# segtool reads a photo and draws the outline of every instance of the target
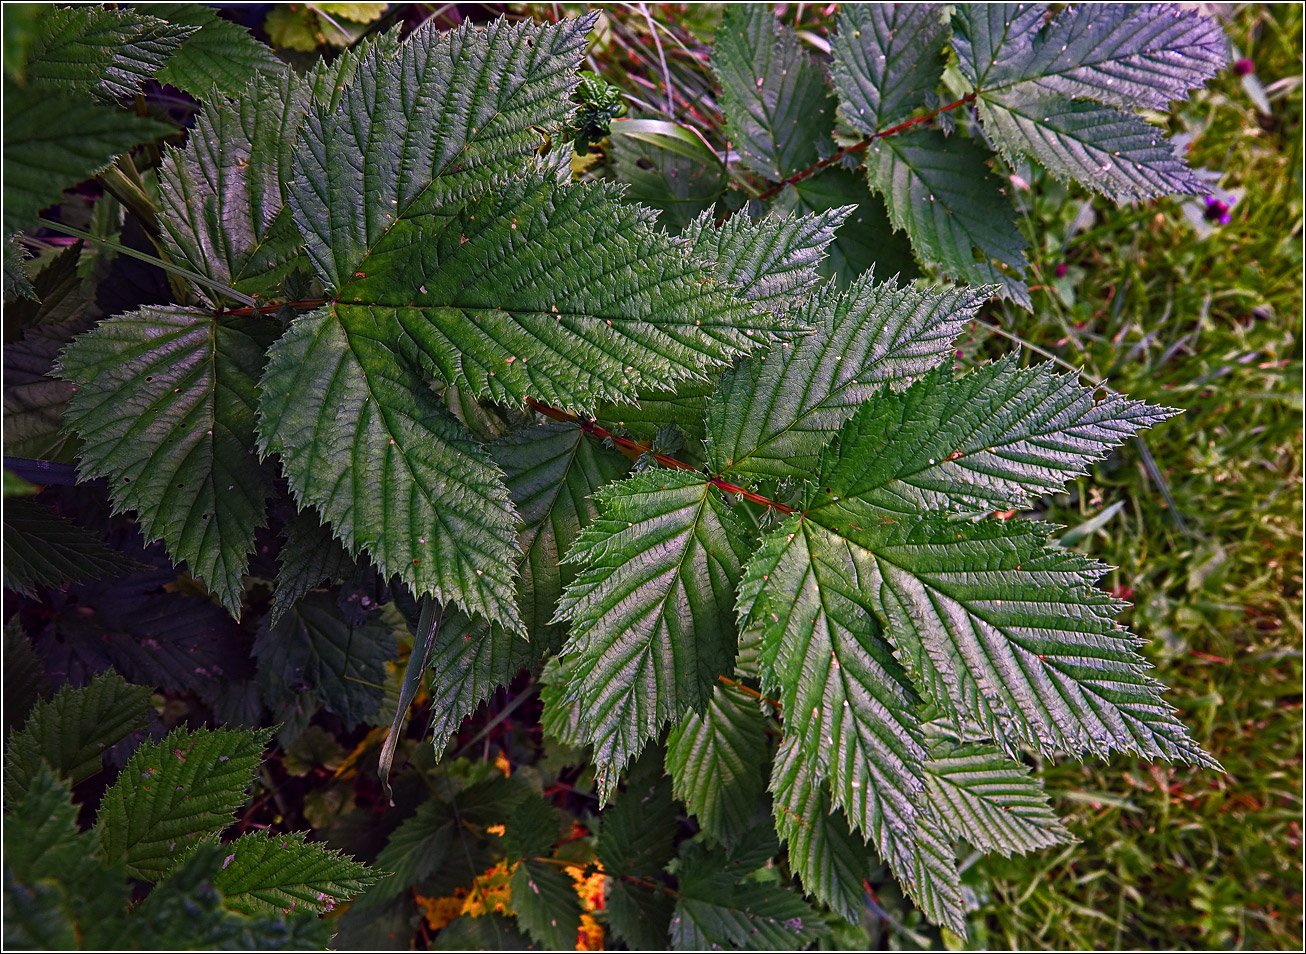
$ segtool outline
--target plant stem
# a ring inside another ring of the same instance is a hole
[[[561,422],[578,424],[584,432],[601,439],[609,440],[618,446],[649,456],[658,463],[670,469],[686,470],[698,473],[699,469],[668,455],[654,450],[649,444],[616,434],[593,421],[587,421],[570,412],[544,404],[531,398],[527,398],[527,404],[541,414]],[[784,514],[792,514],[797,512],[795,508],[753,492],[715,476],[708,478],[707,482],[724,492],[736,495],[755,503],[775,510]]]
[[[922,115],[905,121],[887,129],[876,133],[856,143],[838,150],[828,157],[803,170],[796,173],[764,191],[757,197],[758,201],[766,201],[779,194],[787,186],[795,185],[828,167],[841,161],[844,157],[862,153],[874,142],[905,131],[913,127],[933,120],[942,114],[974,102],[978,92],[972,91],[956,101],[942,105]]]

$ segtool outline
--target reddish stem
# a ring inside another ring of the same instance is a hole
[[[527,398],[526,403],[541,414],[561,422],[578,424],[584,432],[601,439],[611,440],[617,446],[649,456],[658,463],[668,468],[698,472],[698,468],[663,453],[654,451],[649,444],[616,434],[600,425],[595,421],[583,419],[574,414],[542,403],[532,398]],[[771,508],[781,513],[790,514],[797,512],[795,508],[753,492],[718,477],[710,477],[707,482],[724,492],[740,496],[754,503]]]
[[[327,299],[302,299],[294,301],[275,303],[254,307],[245,307],[223,310],[218,313],[226,316],[251,317],[258,315],[272,314],[284,307],[308,310],[326,304]]]
[[[942,114],[974,102],[977,94],[973,91],[960,99],[938,107],[922,115],[903,122],[867,137],[859,142],[838,150],[830,156],[774,185],[757,196],[755,201],[766,201],[776,196],[787,186],[794,185],[837,163],[847,156],[863,153],[874,142],[905,131],[913,127],[933,120]]]

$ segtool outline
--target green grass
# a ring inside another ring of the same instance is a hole
[[[1239,10],[1229,32],[1274,98],[1272,118],[1259,120],[1238,78],[1227,74],[1172,115],[1173,132],[1194,134],[1190,162],[1223,172],[1221,187],[1244,192],[1229,222],[1201,238],[1172,200],[1118,209],[1097,201],[1095,224],[1070,236],[1080,197],[1035,179],[1027,224],[1033,247],[1036,312],[995,315],[1006,328],[1130,395],[1185,410],[1144,438],[1180,519],[1135,444],[1046,510],[1048,519],[1075,526],[1119,500],[1124,509],[1077,547],[1118,568],[1102,582],[1135,602],[1131,627],[1152,642],[1150,653],[1173,701],[1229,774],[1132,763],[1048,765],[1043,776],[1081,844],[1029,859],[978,861],[973,881],[984,902],[976,918],[976,946],[1055,949],[1117,947],[1299,949],[1302,942],[1302,649],[1301,45],[1301,7],[1250,5]],[[1056,266],[1065,263],[1067,273],[1057,289]]]

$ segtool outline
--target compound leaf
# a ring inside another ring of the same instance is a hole
[[[258,382],[265,350],[276,332],[268,322],[177,306],[152,306],[107,320],[75,340],[62,354],[57,374],[76,385],[65,419],[81,436],[81,477],[108,477],[115,510],[136,510],[146,540],[162,538],[172,558],[188,564],[233,615],[240,616],[243,581],[255,530],[265,524],[265,503],[272,493],[271,472],[255,459],[254,427]]]
[[[952,45],[958,56],[959,66],[966,79],[977,89],[989,89],[992,80],[1011,71],[1014,64],[1027,63],[1032,54],[1034,39],[1047,16],[1048,5],[1041,3],[959,3],[953,18],[953,31]]]
[[[107,546],[100,535],[77,525],[32,500],[10,499],[4,505],[3,571],[5,588],[35,598],[38,587],[59,587],[66,583],[87,579],[110,578],[141,570],[144,566]]]
[[[37,33],[27,54],[26,74],[29,83],[39,86],[94,90],[107,98],[116,99],[136,93],[144,82],[153,77],[178,50],[185,39],[195,32],[194,26],[173,23],[132,10],[89,6],[49,10],[36,20]],[[10,133],[6,116],[6,139]]]
[[[797,737],[790,737],[781,743],[772,769],[770,787],[774,797],[773,808],[777,832],[787,845],[791,869],[800,877],[805,892],[825,903],[846,920],[856,921],[865,905],[864,881],[872,874],[873,858],[863,839],[853,833],[843,812],[832,804],[827,788],[814,773]]]
[[[213,730],[177,728],[159,743],[146,743],[137,750],[101,802],[96,824],[107,863],[125,862],[130,876],[157,883],[163,878],[194,839],[220,832],[231,823],[236,809],[242,805],[272,731]]]
[[[327,582],[338,582],[353,573],[356,565],[336,539],[329,526],[321,522],[312,509],[297,512],[284,526],[285,539],[278,557],[279,566],[269,618],[273,627],[309,591]]]
[[[69,779],[58,776],[45,761],[38,761],[21,798],[6,797],[4,848],[6,874],[29,884],[48,879],[70,882],[76,880],[86,868],[95,866],[95,837],[81,831],[77,824],[78,806],[73,803]]]
[[[918,849],[913,833],[924,781],[922,764],[928,755],[916,716],[917,694],[881,632],[869,588],[871,571],[870,553],[796,515],[768,535],[746,568],[739,601],[741,628],[761,631],[760,658],[764,692],[778,692],[784,716],[784,739],[795,739],[803,757],[831,785],[834,803],[844,810],[853,826],[870,839],[878,853],[901,875],[911,871]]]
[[[548,652],[556,651],[562,641],[556,632],[551,639],[548,633],[533,634],[531,641],[498,625],[471,619],[451,608],[446,610],[449,615],[438,632],[430,656],[431,731],[436,752],[442,752],[465,718],[473,713],[496,689],[510,682],[522,669],[535,667]]]
[[[527,859],[518,863],[511,879],[511,903],[519,924],[531,938],[548,950],[564,950],[575,947],[581,912],[580,903],[573,880],[563,869],[548,863]]]
[[[1198,747],[1161,697],[1161,688],[1136,650],[1139,641],[1113,620],[1123,604],[1093,586],[1105,568],[1073,552],[1047,549],[1047,529],[1027,521],[965,520],[939,514],[907,519],[846,496],[848,487],[830,471],[820,485],[833,493],[806,516],[872,553],[865,586],[879,604],[877,613],[915,683],[927,700],[984,728],[1009,747],[1023,743],[1048,754],[1057,752],[1105,754],[1116,749],[1152,758],[1213,766],[1215,761]]]
[[[373,271],[366,262],[381,241],[404,220],[427,215],[477,191],[505,173],[517,173],[541,141],[531,125],[547,128],[561,124],[571,108],[568,98],[594,16],[550,25],[497,21],[483,28],[462,27],[442,34],[430,20],[417,28],[399,48],[381,43],[364,54],[336,104],[324,102],[311,111],[295,150],[295,173],[290,202],[312,258],[328,287],[343,289],[359,271]]]
[[[825,926],[815,911],[798,895],[776,883],[745,880],[752,862],[740,863],[720,850],[711,850],[701,843],[693,843],[683,854],[677,871],[678,897],[671,923],[670,938],[672,948],[683,950],[704,950],[724,948],[756,950],[801,950],[825,932]]]
[[[289,911],[323,914],[339,903],[347,901],[376,881],[379,876],[372,869],[318,843],[306,843],[304,832],[287,834],[248,833],[223,846],[225,856],[220,869],[213,876],[213,884],[222,894],[225,907],[249,916],[274,915]]]
[[[562,590],[576,577],[573,566],[559,562],[584,527],[597,516],[598,508],[591,496],[602,487],[621,476],[629,462],[619,454],[586,437],[578,424],[549,423],[511,433],[488,447],[491,454],[504,473],[506,485],[522,521],[517,543],[522,553],[518,600],[524,622],[534,639],[546,636]]]
[[[733,596],[748,549],[748,533],[716,488],[695,472],[648,471],[602,489],[597,496],[604,515],[584,530],[565,559],[585,567],[578,578],[564,590],[557,617],[572,624],[563,655],[571,667],[567,701],[577,703],[587,739],[594,744],[598,788],[604,801],[615,788],[620,770],[667,721],[707,705],[719,675],[729,670],[734,657],[736,640],[732,617]]]
[[[781,29],[773,7],[767,3],[729,4],[718,31],[711,64],[722,87],[722,108],[733,143],[746,167],[776,182],[818,161],[818,143],[828,140],[833,124],[833,111],[820,71],[805,54],[794,31]]]
[[[300,237],[283,200],[290,174],[293,137],[308,107],[310,95],[305,83],[286,69],[280,75],[260,78],[209,104],[200,114],[184,150],[170,150],[160,171],[161,224],[171,253],[193,270],[246,294],[269,296],[285,273],[302,260]]]
[[[886,130],[921,106],[940,81],[944,65],[944,46],[947,31],[939,4],[847,4],[841,8],[836,36],[831,41],[831,77],[840,101],[839,115],[854,128],[868,135]]]
[[[444,207],[420,228],[408,219],[396,224],[368,261],[340,291],[336,310],[346,317],[393,325],[396,340],[431,377],[477,396],[521,405],[528,396],[577,412],[592,412],[601,401],[636,400],[640,389],[705,379],[707,372],[724,368],[732,357],[763,345],[785,326],[783,320],[718,289],[714,282],[699,284],[704,265],[649,226],[647,210],[619,202],[619,190],[612,184],[561,184],[545,172],[528,172],[480,195]]]
[[[840,166],[833,166],[785,188],[775,199],[775,208],[808,212],[820,212],[850,206],[854,210],[837,232],[834,242],[828,247],[829,257],[819,266],[822,277],[834,277],[840,288],[845,288],[873,266],[879,275],[909,280],[920,275],[908,238],[902,233],[893,232],[883,198],[868,191],[865,177]]]
[[[608,921],[613,931],[633,949],[656,949],[665,947],[673,907],[668,894],[660,889],[663,868],[676,853],[673,845],[677,829],[677,810],[671,794],[671,780],[647,769],[655,767],[661,775],[661,764],[646,756],[630,771],[625,790],[602,813],[595,848],[602,870],[612,877],[607,899]]]
[[[60,200],[63,190],[93,176],[116,156],[139,144],[176,132],[175,127],[150,118],[118,111],[67,91],[34,86],[21,89],[5,84],[3,167],[3,229],[6,237],[34,224],[38,212]],[[75,17],[85,16],[82,11],[68,10]]]
[[[1018,84],[1029,84],[1054,93],[1095,100],[1127,108],[1162,108],[1213,78],[1228,61],[1228,43],[1217,19],[1172,3],[1149,4],[1069,5],[1044,29],[1038,29],[1047,12],[1047,5],[959,5],[955,44],[964,74],[979,88],[994,91]]]

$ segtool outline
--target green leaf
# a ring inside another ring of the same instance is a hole
[[[827,787],[814,774],[797,738],[790,738],[781,743],[772,769],[770,787],[774,797],[773,807],[777,833],[787,843],[790,867],[800,878],[805,891],[828,905],[844,919],[856,922],[865,906],[865,879],[869,878],[875,865],[874,856],[862,839],[851,832],[845,813],[832,805]]]
[[[611,879],[607,900],[608,922],[614,933],[632,949],[651,950],[665,947],[672,908],[670,895],[662,889],[663,869],[676,853],[673,845],[677,830],[677,810],[672,798],[670,779],[661,775],[661,762],[650,753],[630,771],[626,789],[602,812],[595,848],[601,868]]]
[[[837,34],[831,41],[831,77],[840,102],[839,117],[868,136],[893,126],[923,105],[927,96],[938,86],[944,67],[944,47],[947,31],[939,4],[847,4],[840,9]]]
[[[832,495],[808,512],[808,519],[838,531],[854,547],[865,547],[871,554],[864,587],[875,596],[890,639],[921,693],[951,716],[958,715],[982,727],[1009,748],[1022,743],[1047,754],[1133,752],[1146,757],[1215,767],[1215,761],[1198,747],[1161,697],[1162,686],[1147,673],[1148,665],[1136,651],[1139,641],[1113,620],[1124,605],[1094,586],[1104,567],[1073,552],[1046,548],[1047,529],[1028,521],[962,520],[938,514],[906,519],[847,496],[846,469],[837,479],[833,469],[821,475]]]
[[[276,329],[267,320],[226,316],[182,306],[152,306],[102,322],[95,330],[76,339],[62,354],[58,375],[77,386],[65,418],[83,439],[81,478],[107,477],[116,511],[136,510],[146,540],[163,539],[171,558],[188,564],[233,616],[239,617],[246,570],[256,528],[265,526],[265,505],[273,490],[271,473],[255,459],[254,426],[258,376]]]
[[[26,72],[28,82],[33,86],[95,90],[110,100],[133,95],[145,81],[153,77],[176,52],[185,38],[194,33],[194,27],[176,24],[132,10],[87,6],[49,10],[37,20],[37,35],[28,51]],[[6,138],[11,133],[6,116]]]
[[[577,704],[586,739],[593,744],[600,798],[605,801],[614,789],[621,769],[666,722],[707,705],[719,674],[728,671],[734,658],[736,637],[732,617],[734,593],[749,546],[749,532],[732,513],[722,494],[699,474],[677,471],[649,471],[603,489],[596,495],[604,516],[584,529],[565,559],[585,567],[578,579],[565,589],[557,617],[572,624],[563,654],[571,669],[566,699]]]
[[[960,4],[955,41],[963,73],[979,88],[994,90],[1025,82],[1051,92],[1095,100],[1127,108],[1162,108],[1213,78],[1228,62],[1228,42],[1217,19],[1172,3],[1142,4],[1072,5],[1057,14],[1048,28],[1037,29],[1047,12],[1046,4],[1017,5],[1000,5]]]
[[[6,740],[25,723],[34,706],[50,691],[43,664],[37,657],[24,631],[19,614],[15,614],[4,627],[3,660],[3,732]]]
[[[119,949],[134,947],[157,950],[234,949],[321,949],[329,942],[330,922],[311,917],[252,917],[227,910],[215,885],[226,848],[210,839],[192,849],[145,898],[131,910],[129,917],[119,917],[113,922],[83,929],[88,948]]]
[[[543,797],[532,795],[526,798],[506,822],[503,838],[509,860],[547,856],[569,826],[555,806]]]
[[[479,196],[428,212],[429,222],[398,221],[353,280],[339,290],[336,310],[345,321],[366,319],[378,325],[434,379],[500,403],[523,404],[528,396],[577,412],[592,412],[600,401],[635,400],[640,389],[706,379],[707,372],[724,368],[732,357],[765,344],[786,323],[772,313],[759,311],[701,279],[704,266],[650,226],[648,211],[620,203],[618,187],[607,183],[560,184],[544,173],[526,173]]]
[[[637,404],[617,404],[605,408],[598,417],[599,423],[616,433],[630,436],[639,440],[653,441],[666,426],[673,425],[685,437],[700,440],[705,436],[703,417],[707,399],[715,389],[715,384],[680,385],[674,391],[654,390],[641,393]]]
[[[273,915],[289,910],[320,915],[331,910],[336,904],[347,901],[377,880],[377,875],[366,866],[321,844],[305,842],[305,833],[278,834],[267,832],[246,834],[223,846],[225,856],[220,869],[213,876],[213,884],[221,893],[227,909],[247,915]]]
[[[63,190],[89,178],[118,155],[141,143],[176,132],[175,127],[147,118],[121,112],[62,90],[31,87],[24,90],[6,84],[4,97],[3,196],[3,229],[6,237],[34,224],[39,211],[59,201]]]
[[[195,271],[245,294],[274,295],[284,274],[298,264],[308,265],[300,252],[301,238],[284,203],[295,133],[311,101],[308,86],[287,69],[276,76],[259,78],[208,105],[200,114],[184,150],[169,150],[160,172],[161,225],[171,254]]]
[[[921,275],[908,239],[903,233],[894,233],[883,199],[868,191],[865,178],[847,169],[834,166],[785,188],[775,200],[776,208],[816,213],[851,205],[855,209],[837,232],[835,240],[829,247],[829,257],[821,264],[820,272],[823,277],[834,277],[840,288],[845,288],[873,266],[881,276],[897,277],[905,281]]]
[[[295,514],[284,526],[285,540],[278,557],[279,567],[269,619],[271,625],[276,626],[287,612],[311,590],[327,582],[338,582],[354,572],[355,564],[335,538],[329,526],[321,522],[312,509],[306,509]]]
[[[674,782],[674,793],[698,819],[702,828],[727,847],[734,847],[751,827],[758,797],[764,790],[762,771],[767,752],[766,721],[758,702],[737,689],[718,684],[703,714],[691,713],[672,729],[668,737],[666,767]]]
[[[74,804],[68,781],[57,776],[47,763],[39,761],[22,799],[6,799],[4,838],[5,869],[19,880],[30,883],[44,879],[55,879],[66,882],[75,881],[84,868],[95,865],[95,837],[81,831],[77,824],[78,806]]]
[[[1191,194],[1207,192],[1207,186],[1191,171],[1164,138],[1164,131],[1123,110],[1042,92],[1029,93],[1020,87],[979,97],[980,116],[985,130],[1007,157],[1030,156],[1063,181],[1074,180],[1118,202],[1178,193]]]
[[[489,447],[490,453],[504,472],[505,482],[522,521],[519,536],[521,575],[518,587],[518,604],[532,640],[547,639],[552,618],[564,587],[575,579],[575,569],[559,560],[570,548],[582,529],[597,516],[598,508],[592,497],[600,488],[621,476],[630,464],[623,456],[586,437],[578,424],[547,423],[511,433]]]
[[[951,353],[952,343],[985,300],[988,289],[927,289],[914,285],[900,287],[892,281],[877,285],[868,274],[843,293],[826,286],[799,314],[800,324],[814,328],[812,332],[774,346],[764,359],[751,358],[722,377],[721,386],[708,403],[709,464],[715,473],[800,478],[812,474],[818,460],[817,448],[827,441],[864,401],[888,384],[901,384],[939,364]]]
[[[290,71],[265,45],[255,39],[248,31],[206,7],[196,3],[154,3],[146,8],[152,16],[180,26],[197,28],[182,41],[180,49],[157,74],[156,79],[205,100],[215,87],[222,95],[237,97],[251,80],[258,75],[271,76]]]
[[[728,180],[724,166],[717,159],[708,164],[662,146],[666,138],[651,142],[648,138],[622,135],[622,128],[626,121],[613,122],[609,155],[615,177],[628,185],[628,198],[659,211],[658,221],[674,234],[686,227],[697,217],[713,207],[717,199],[724,194]]]
[[[377,856],[376,868],[392,873],[366,892],[355,906],[370,910],[386,900],[407,891],[411,885],[424,881],[442,866],[457,834],[458,822],[447,802],[432,798],[421,803],[414,814],[405,819],[391,834],[386,845]]]
[[[395,636],[377,616],[369,617],[361,626],[353,627],[342,616],[331,593],[309,593],[275,624],[265,620],[254,642],[253,654],[259,661],[260,676],[268,700],[278,700],[296,692],[315,691],[323,704],[350,728],[367,717],[375,715],[382,705],[387,675],[386,662],[395,658]]]
[[[938,266],[946,276],[978,284],[993,283],[1000,284],[1003,294],[1029,309],[1029,295],[1023,280],[1026,264],[1024,249],[1026,244],[1015,224],[1015,211],[1001,190],[1001,183],[988,168],[989,155],[974,141],[928,129],[909,131],[880,141],[867,151],[865,160],[872,189],[884,196],[894,228],[905,229],[920,259]],[[992,259],[1004,264],[1005,270],[992,265]],[[976,261],[975,248],[982,258]]]
[[[723,948],[758,950],[800,950],[825,933],[826,928],[819,915],[798,896],[777,883],[742,879],[750,873],[748,864],[736,864],[720,850],[709,850],[703,843],[692,843],[683,854],[678,871],[678,898],[671,924],[670,939],[672,948],[684,950],[705,950]]]
[[[478,917],[463,915],[455,919],[439,932],[435,940],[433,949],[463,952],[477,950],[491,950],[514,951],[537,949],[528,937],[520,931],[505,917],[496,913],[489,913]]]
[[[1006,857],[1075,840],[1053,813],[1042,784],[1023,763],[1005,757],[996,746],[975,744],[955,745],[942,739],[931,745],[931,760],[926,764],[927,798],[950,835],[963,839],[982,851],[1000,853]]]
[[[541,861],[523,860],[518,864],[511,881],[511,904],[520,925],[531,937],[548,950],[564,950],[574,948],[580,924],[580,901],[571,877],[561,868]]]
[[[291,206],[322,279],[331,287],[343,291],[360,271],[375,271],[367,263],[384,239],[406,220],[426,216],[479,190],[505,173],[516,173],[541,142],[530,126],[558,127],[572,108],[568,100],[593,17],[550,25],[497,21],[479,30],[466,25],[442,34],[431,20],[418,27],[395,53],[378,46],[364,56],[337,109],[313,109],[296,145]]]
[[[95,301],[96,286],[78,276],[78,264],[83,249],[80,242],[70,246],[35,276],[34,292],[40,302],[21,301],[8,303],[6,331],[18,339],[7,341],[4,347],[4,451],[6,455],[68,463],[76,462],[77,438],[63,428],[64,411],[73,388],[50,374],[57,355],[72,337],[89,329],[103,316]]]
[[[992,81],[1009,72],[1012,64],[1029,62],[1036,37],[1047,16],[1049,5],[1040,3],[965,3],[958,5],[952,19],[954,28],[952,44],[957,55],[961,72],[975,89],[989,89]]]
[[[3,568],[5,588],[36,599],[39,587],[58,588],[69,582],[121,576],[147,567],[106,546],[101,535],[77,525],[34,501],[9,499],[4,506]]]
[[[1112,393],[1095,402],[1096,389],[1078,386],[1075,374],[1058,374],[1047,364],[1023,368],[1007,357],[957,377],[948,369],[934,370],[903,391],[880,390],[863,405],[840,432],[838,449],[827,450],[820,472],[838,483],[843,493],[894,517],[910,517],[922,511],[961,508],[991,511],[1030,506],[1042,495],[1058,492],[1068,482],[1145,427],[1153,426],[1175,413]]]
[[[917,807],[924,785],[922,762],[928,757],[915,713],[916,691],[881,633],[868,583],[872,567],[869,553],[797,515],[768,535],[746,568],[739,601],[741,628],[762,631],[760,655],[764,692],[778,692],[784,715],[784,736],[800,745],[803,758],[831,784],[833,799],[900,877],[910,872],[917,852]]]
[[[854,209],[847,206],[804,215],[772,213],[754,223],[742,215],[731,216],[718,228],[713,217],[706,213],[698,215],[679,238],[704,259],[715,264],[714,274],[718,280],[737,287],[743,296],[765,307],[783,313],[815,289],[819,281],[818,269],[835,234]]]
[[[23,798],[43,760],[64,778],[75,784],[101,771],[101,756],[105,749],[145,726],[150,709],[150,692],[147,687],[130,685],[114,672],[108,671],[95,676],[85,688],[63,687],[51,700],[39,702],[34,706],[24,727],[9,740],[6,757],[4,796],[7,804]]]
[[[442,602],[457,599],[471,612],[502,621],[513,631],[520,626],[514,598],[515,516],[499,475],[487,455],[428,388],[417,372],[386,344],[381,335],[402,335],[396,326],[384,327],[365,312],[325,308],[298,318],[272,348],[261,387],[259,434],[262,454],[277,453],[301,507],[312,504],[329,522],[352,557],[366,550],[386,578],[397,574],[418,595],[432,594]]]
[[[446,608],[448,617],[440,628],[430,655],[430,729],[435,752],[441,753],[463,721],[500,687],[509,683],[523,669],[537,666],[544,655],[559,649],[561,638],[557,631],[533,634],[530,642],[520,634],[486,622],[472,620],[451,608]]]
[[[820,71],[804,53],[794,31],[781,28],[771,4],[751,3],[728,5],[717,35],[711,64],[722,87],[721,104],[731,139],[745,166],[776,182],[813,164],[819,159],[818,144],[828,140],[834,124],[833,110]]]
[[[4,943],[10,948],[40,950],[71,950],[77,947],[79,940],[76,925],[67,913],[70,900],[57,882],[47,880],[28,885],[20,883],[7,868],[3,871],[4,887]]]
[[[131,876],[156,883],[167,874],[192,839],[220,832],[231,823],[236,809],[242,805],[272,731],[196,730],[175,729],[159,743],[146,743],[137,750],[102,799],[96,823],[106,860],[111,864],[123,859]]]

